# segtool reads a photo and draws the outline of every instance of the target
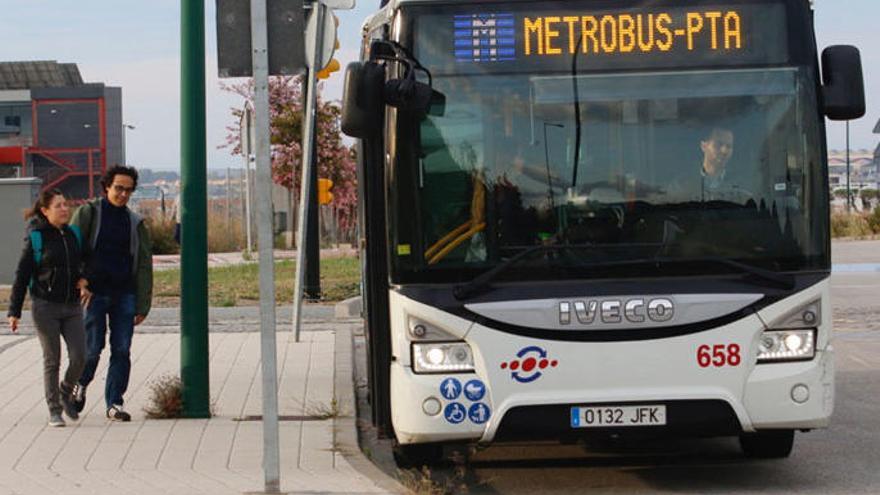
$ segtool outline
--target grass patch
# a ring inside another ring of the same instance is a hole
[[[210,306],[231,306],[256,304],[259,299],[258,263],[208,268],[208,293]],[[321,260],[320,272],[323,301],[334,302],[358,295],[360,280],[360,264],[358,258],[330,258]],[[154,272],[154,302],[159,306],[169,305],[174,306],[180,304],[176,299],[180,297],[180,269],[168,269]],[[275,279],[276,303],[292,303],[296,261],[285,260],[275,263]]]

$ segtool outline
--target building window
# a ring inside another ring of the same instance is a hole
[[[21,125],[21,117],[19,116],[5,116],[4,121],[5,125],[7,126],[16,127],[20,127]]]

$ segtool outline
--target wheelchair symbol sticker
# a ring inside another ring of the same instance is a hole
[[[491,412],[488,406],[483,403],[475,403],[469,408],[468,415],[471,421],[476,424],[482,424],[486,422],[490,418]]]
[[[480,400],[484,397],[486,390],[485,385],[479,380],[474,379],[467,382],[464,386],[464,393],[467,399],[475,402]]]
[[[454,424],[458,424],[464,421],[468,414],[464,406],[456,402],[452,402],[445,407],[444,414],[445,418],[449,423]]]
[[[445,379],[440,385],[440,392],[443,397],[447,400],[454,400],[458,398],[462,391],[462,386],[460,381],[454,378],[450,377]]]

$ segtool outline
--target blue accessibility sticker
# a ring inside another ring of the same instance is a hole
[[[458,424],[462,422],[468,415],[466,410],[464,406],[457,402],[453,402],[448,404],[444,410],[444,415],[446,420],[450,423],[454,424]]]
[[[491,413],[490,409],[485,403],[479,402],[472,405],[468,411],[468,415],[471,421],[476,424],[482,424],[489,420]]]
[[[450,377],[442,381],[440,385],[440,392],[443,397],[447,400],[454,400],[458,398],[462,390],[462,386],[460,381],[454,378]]]
[[[484,384],[480,380],[474,379],[467,382],[464,386],[464,391],[465,397],[469,400],[475,402],[481,400],[485,396],[486,388]]]

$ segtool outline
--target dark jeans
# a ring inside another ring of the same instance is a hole
[[[135,306],[135,294],[118,294],[112,295],[94,294],[86,312],[85,323],[87,342],[87,352],[86,365],[79,382],[82,386],[86,386],[93,380],[101,354],[106,342],[107,324],[109,318],[111,354],[105,389],[105,401],[107,407],[123,404],[123,396],[127,389],[131,367],[130,352],[134,328]]]
[[[61,393],[59,382],[60,360],[61,356],[60,341],[62,337],[66,343],[69,362],[63,381],[64,387],[68,393],[80,377],[85,363],[85,337],[83,329],[83,320],[81,307],[77,302],[72,304],[51,302],[36,298],[32,298],[32,314],[37,330],[37,334],[43,350],[44,378],[45,397],[50,413],[62,413]]]

